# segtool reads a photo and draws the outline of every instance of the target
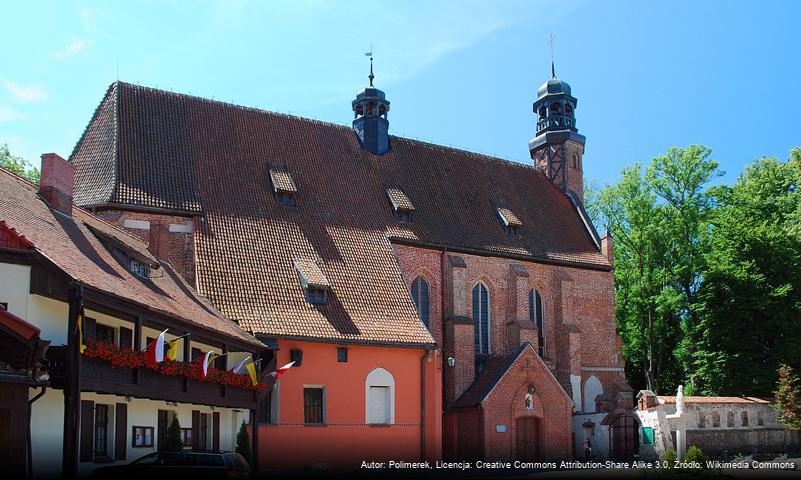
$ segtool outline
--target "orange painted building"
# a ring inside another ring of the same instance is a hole
[[[332,344],[295,341],[279,341],[278,365],[291,361],[291,350],[303,350],[302,365],[280,377],[273,391],[275,418],[265,415],[259,427],[259,444],[264,446],[264,467],[282,469],[316,464],[355,469],[363,461],[441,459],[441,392],[442,364],[438,350],[408,349],[361,346],[339,346]],[[322,422],[318,425],[305,423],[304,390],[309,387],[323,387]],[[376,389],[387,389],[390,405],[385,418],[378,411],[373,418],[367,404]],[[340,349],[346,350],[347,362],[341,362],[337,359]],[[421,413],[421,404],[426,406]]]

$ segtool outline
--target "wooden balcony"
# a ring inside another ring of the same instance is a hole
[[[105,361],[81,356],[80,375],[80,385],[81,391],[102,393],[175,402],[248,409],[257,408],[257,392],[252,390],[203,382],[181,376],[164,375],[148,368],[133,368],[115,367]],[[64,363],[66,356],[66,346],[50,347],[47,353],[51,383],[56,388],[63,388],[64,380]]]

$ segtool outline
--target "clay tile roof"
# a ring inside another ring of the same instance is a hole
[[[510,226],[517,227],[522,226],[522,222],[520,220],[510,209],[502,207],[498,207],[497,211],[501,219],[505,226]]]
[[[78,208],[74,208],[72,217],[50,209],[38,195],[36,186],[0,168],[0,219],[26,237],[40,254],[70,277],[89,288],[138,305],[160,314],[174,318],[229,338],[241,345],[262,346],[259,341],[223,315],[213,306],[190,287],[168,264],[159,262],[150,252],[146,243]],[[144,280],[134,275],[117,258],[108,247],[108,239],[114,239],[113,246],[121,246],[137,258],[159,266],[162,274]]]
[[[468,407],[478,405],[483,401],[520,355],[527,345],[525,343],[515,351],[509,353],[489,356],[485,361],[483,367],[472,384],[455,403],[453,407]]]
[[[772,402],[769,399],[753,397],[716,397],[694,396],[685,396],[684,398],[685,404],[694,403],[741,403],[764,404],[768,404]],[[676,396],[658,396],[658,398],[666,403],[675,403]]]
[[[414,206],[405,193],[398,188],[394,187],[389,187],[386,191],[391,203],[394,210],[397,211],[414,211],[415,207]]]
[[[300,276],[303,287],[310,286],[327,288],[331,287],[330,283],[314,260],[295,260],[294,264]]]
[[[612,267],[594,243],[572,201],[533,166],[391,135],[389,152],[377,157],[362,148],[352,128],[118,82],[109,90],[70,159],[76,166],[76,203],[80,205],[125,204],[144,210],[174,209],[204,216],[196,237],[198,287],[223,313],[247,329],[272,337],[322,339],[348,343],[430,345],[434,341],[418,317],[394,255],[393,244],[404,243],[609,271]],[[313,259],[335,290],[326,305],[309,305],[304,298],[293,261],[300,258]],[[269,169],[278,162],[290,173],[304,200],[291,208],[269,200],[273,194]],[[388,185],[414,200],[414,222],[399,222],[387,207]],[[504,205],[528,228],[513,237],[499,229],[495,205]]]
[[[275,169],[271,168],[269,172],[273,188],[277,192],[287,192],[294,193],[298,191],[289,171]]]

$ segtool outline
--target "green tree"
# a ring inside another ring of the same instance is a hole
[[[25,178],[34,183],[39,184],[40,171],[23,158],[12,154],[7,144],[3,144],[0,148],[0,167],[1,167],[17,175]]]
[[[587,209],[596,221],[609,227],[615,239],[615,271],[618,332],[622,335],[628,382],[636,388],[647,388],[656,392],[672,391],[687,378],[688,364],[684,332],[693,324],[695,298],[699,287],[703,245],[701,239],[715,201],[707,193],[709,182],[719,174],[717,163],[709,159],[710,149],[699,145],[692,145],[686,148],[671,148],[665,154],[654,158],[646,169],[637,164],[624,170],[620,181],[599,193],[593,188],[587,198]]]
[[[697,373],[698,393],[713,395],[767,395],[771,393],[779,365],[785,363],[796,369],[801,367],[801,241],[801,150],[794,149],[788,162],[782,162],[772,158],[763,158],[750,165],[734,185],[717,187],[714,191],[720,206],[714,210],[706,237],[709,250],[704,259],[705,267],[697,301],[698,323],[691,332],[695,347],[691,358]]]
[[[775,392],[775,407],[778,412],[778,419],[786,429],[796,431],[801,431],[801,385],[798,377],[790,366],[786,365],[781,365],[778,371],[778,378],[777,389]]]
[[[245,422],[242,422],[238,433],[236,439],[236,445],[235,452],[241,454],[249,464],[253,465],[253,461],[250,441],[250,437]]]
[[[165,450],[170,451],[179,451],[183,449],[183,444],[181,436],[181,427],[176,415],[170,423],[167,429],[165,445]]]

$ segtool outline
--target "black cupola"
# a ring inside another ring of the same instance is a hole
[[[373,59],[371,55],[371,62],[369,80],[369,86],[359,92],[356,98],[352,103],[354,114],[353,128],[359,139],[361,146],[372,153],[378,155],[385,153],[389,150],[388,125],[387,114],[390,108],[390,103],[386,98],[385,93],[373,86]]]

